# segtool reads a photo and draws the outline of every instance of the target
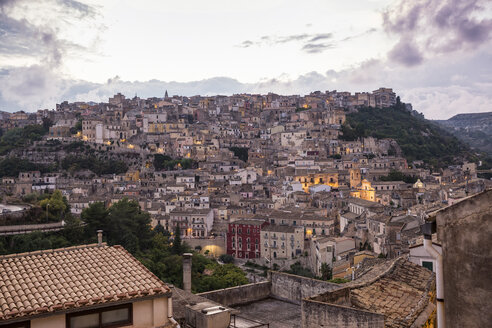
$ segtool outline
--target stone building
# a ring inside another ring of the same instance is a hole
[[[304,247],[304,233],[303,228],[299,226],[277,225],[267,225],[261,229],[261,254],[269,260],[276,259],[292,259],[302,254]]]
[[[442,246],[443,267],[445,321],[448,327],[488,327],[492,321],[492,291],[491,287],[492,279],[492,192],[490,189],[479,194],[467,198],[432,215],[431,219],[435,218],[437,225],[437,234]]]

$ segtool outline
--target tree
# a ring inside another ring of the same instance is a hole
[[[232,255],[228,254],[223,254],[219,256],[219,260],[223,263],[227,264],[231,264],[234,263],[234,257]]]
[[[182,253],[182,252],[181,231],[179,225],[177,225],[174,232],[174,238],[172,246],[172,253],[174,254],[181,255]]]
[[[75,134],[80,131],[82,131],[82,119],[79,119],[75,125],[75,126],[70,128],[70,132],[71,134]]]
[[[140,207],[137,201],[133,200],[129,200],[125,197],[118,202],[113,204],[109,209],[107,217],[107,239],[110,245],[121,245],[130,252],[134,253],[142,249],[145,249],[151,246],[151,238],[152,234],[150,228],[150,213],[141,211]]]
[[[159,223],[154,227],[153,232],[154,235],[159,234],[169,237],[170,235],[170,233]]]
[[[326,263],[322,263],[321,266],[321,278],[324,280],[328,280],[332,279],[332,270],[330,266]]]
[[[406,183],[414,183],[418,180],[416,176],[407,175],[399,171],[395,170],[392,169],[388,175],[387,176],[383,176],[379,179],[382,181],[403,181]]]
[[[49,132],[49,128],[54,124],[52,120],[50,118],[46,117],[45,116],[42,120],[42,126],[45,133],[47,133]]]
[[[40,202],[40,206],[46,211],[47,215],[47,220],[62,220],[69,211],[69,206],[68,202],[64,196],[62,195],[60,190],[55,190],[50,198],[45,199]]]
[[[234,154],[237,157],[241,160],[245,162],[249,161],[248,160],[248,154],[249,148],[241,147],[230,147],[229,150],[231,150]]]
[[[84,234],[87,240],[95,241],[97,237],[96,233],[99,229],[107,232],[109,230],[107,217],[109,213],[105,206],[103,202],[96,202],[89,205],[89,207],[84,209],[81,214],[82,221],[86,224],[84,228]]]
[[[0,177],[8,176],[9,177],[17,177],[19,174],[19,172],[26,171],[34,171],[36,170],[42,172],[40,173],[45,173],[53,171],[56,167],[56,165],[49,166],[31,162],[26,159],[14,157],[6,157],[0,161]]]
[[[286,272],[293,274],[307,277],[311,278],[315,278],[315,276],[311,271],[309,268],[303,267],[301,263],[298,261],[296,262],[290,266],[290,270]]]

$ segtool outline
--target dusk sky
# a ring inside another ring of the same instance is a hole
[[[13,112],[18,110],[35,111],[41,108],[52,108],[61,101],[105,101],[116,92],[122,92],[128,97],[163,97],[166,88],[170,95],[228,95],[241,92],[256,93],[305,94],[315,90],[371,91],[380,87],[392,87],[404,102],[411,102],[415,109],[432,119],[448,118],[458,113],[492,111],[492,1],[482,0],[357,0],[345,1],[333,0],[315,1],[248,0],[108,1],[42,0],[0,0],[0,110]]]

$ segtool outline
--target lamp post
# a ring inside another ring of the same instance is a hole
[[[46,207],[46,219],[48,222],[48,216],[49,202]]]

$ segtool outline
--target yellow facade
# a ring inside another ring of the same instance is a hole
[[[315,173],[317,174],[312,174],[295,176],[294,180],[300,182],[305,193],[309,193],[309,188],[313,186],[321,184],[330,186],[333,188],[338,188],[338,173]]]
[[[165,124],[163,123],[150,123],[148,126],[148,132],[151,133],[163,133],[166,131]]]
[[[376,194],[375,190],[371,185],[371,184],[368,180],[364,179],[361,183],[360,187],[359,187],[354,191],[351,192],[351,196],[356,198],[360,198],[366,200],[375,202],[376,200]]]
[[[125,180],[128,181],[138,181],[140,179],[139,176],[139,171],[137,170],[135,171],[128,171],[125,175]]]
[[[358,169],[349,169],[350,179],[350,188],[356,188],[360,183],[361,185],[361,174],[360,169],[356,168]]]

